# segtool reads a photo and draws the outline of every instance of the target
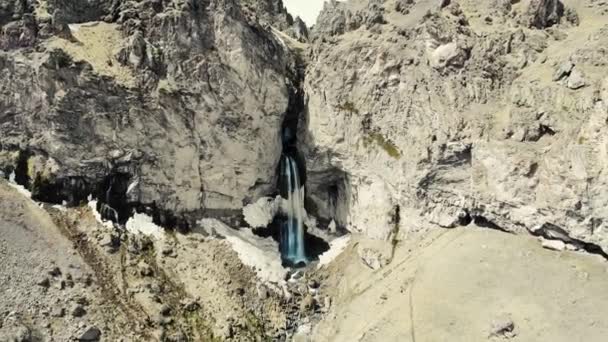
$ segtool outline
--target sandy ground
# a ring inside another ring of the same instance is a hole
[[[398,246],[392,264],[374,272],[361,262],[355,263],[357,242],[353,242],[344,254],[325,271],[328,275],[324,287],[334,294],[333,309],[314,330],[312,341],[419,341],[497,341],[502,340],[540,342],[606,341],[608,334],[608,291],[608,263],[600,257],[569,252],[557,252],[543,249],[535,238],[511,235],[496,231],[473,227],[452,230],[436,231],[422,239]],[[512,325],[511,331],[501,331],[500,326]]]

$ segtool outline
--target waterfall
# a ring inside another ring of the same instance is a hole
[[[284,183],[286,187],[287,200],[284,208],[287,216],[287,219],[283,226],[281,234],[281,250],[283,259],[294,266],[302,263],[306,264],[308,261],[306,257],[304,243],[304,229],[303,225],[304,213],[304,187],[301,183],[298,167],[296,160],[291,156],[284,154],[282,166],[283,169],[281,173],[284,178]]]

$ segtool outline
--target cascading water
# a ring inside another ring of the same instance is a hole
[[[304,187],[301,183],[297,162],[293,157],[287,154],[283,154],[281,162],[281,175],[287,196],[284,208],[287,218],[281,230],[281,252],[283,260],[293,265],[306,264],[308,261],[305,253],[303,220],[304,218]]]

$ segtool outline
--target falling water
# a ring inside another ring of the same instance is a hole
[[[283,227],[281,236],[282,248],[282,255],[284,260],[294,265],[297,265],[302,263],[306,264],[308,260],[305,255],[303,219],[304,215],[304,188],[301,184],[297,163],[294,158],[288,155],[283,155],[282,171],[287,191],[287,199],[285,208],[287,219]]]

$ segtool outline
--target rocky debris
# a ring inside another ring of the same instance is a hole
[[[439,46],[432,51],[429,57],[429,60],[432,67],[440,70],[449,67],[461,68],[464,64],[468,57],[466,51],[460,48],[457,43],[450,43]]]
[[[160,309],[159,312],[161,316],[167,317],[171,315],[171,307],[166,304],[163,304]]]
[[[378,270],[387,265],[389,261],[381,252],[375,249],[371,248],[359,248],[358,251],[362,262],[368,267],[374,270]]]
[[[408,14],[410,10],[410,8],[414,5],[415,1],[416,0],[397,0],[395,3],[395,9],[396,11],[401,13],[402,14]]]
[[[106,251],[111,254],[115,253],[119,250],[121,243],[120,237],[118,234],[111,232],[104,232],[98,237],[99,241],[99,245],[105,248]]]
[[[174,258],[177,257],[177,253],[174,247],[168,244],[163,246],[161,252],[163,256]]]
[[[154,275],[154,271],[151,266],[146,263],[146,262],[143,261],[138,264],[139,274],[143,277],[150,277]]]
[[[48,272],[48,274],[54,277],[59,277],[62,273],[59,267],[52,267]]]
[[[502,315],[492,320],[490,328],[489,337],[497,337],[509,339],[514,338],[517,334],[513,320],[507,315]]]
[[[87,313],[83,305],[81,304],[74,304],[71,310],[70,311],[72,317],[83,317]]]
[[[559,23],[561,18],[564,14],[564,4],[559,0],[531,0],[527,12],[530,21],[529,22],[530,26],[540,29],[546,28]]]
[[[188,312],[192,312],[200,309],[201,308],[200,301],[199,299],[189,299],[181,301],[182,309]]]
[[[65,310],[63,307],[56,305],[58,306],[53,307],[53,308],[51,311],[51,316],[54,317],[59,317],[57,318],[64,317],[65,315]]]
[[[574,64],[570,61],[569,60],[565,62],[559,65],[559,66],[553,75],[553,81],[559,81],[569,76],[570,76],[571,73],[574,67]]]
[[[575,68],[574,68],[570,74],[567,80],[567,87],[574,90],[579,89],[587,85],[585,77],[583,73],[579,69]]]
[[[101,332],[98,328],[94,327],[89,327],[83,334],[78,337],[78,341],[87,342],[91,342],[100,341],[102,333]]]
[[[37,282],[37,285],[43,287],[43,288],[47,288],[50,287],[50,280],[46,277],[43,278],[43,279]]]

